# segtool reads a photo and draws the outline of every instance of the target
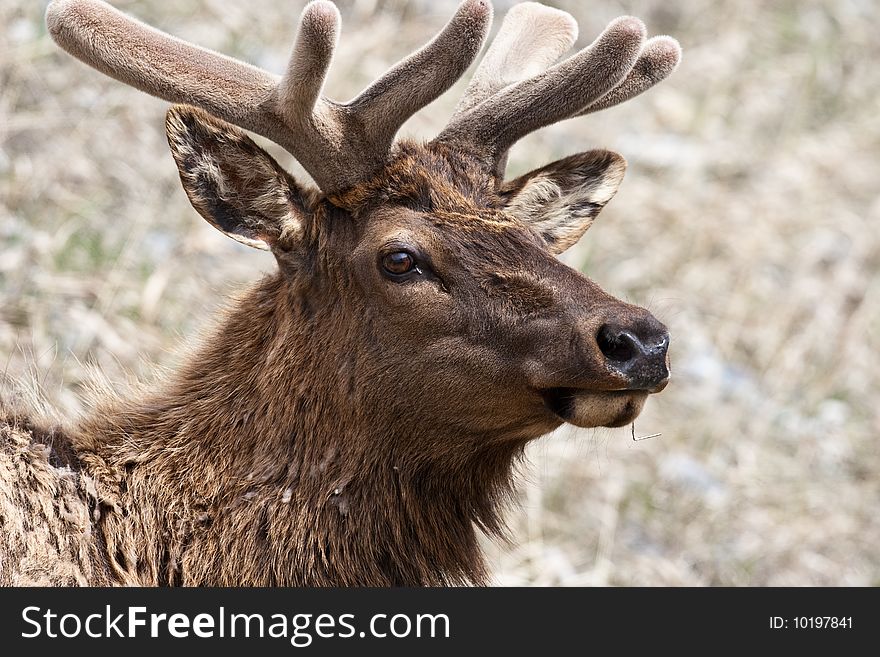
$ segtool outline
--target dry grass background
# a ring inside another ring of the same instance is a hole
[[[523,479],[521,508],[511,510],[512,545],[487,545],[499,584],[798,585],[880,585],[880,229],[880,43],[876,36],[880,7],[872,0],[694,1],[558,2],[578,18],[584,45],[614,16],[628,12],[644,18],[651,33],[673,33],[684,44],[685,61],[670,81],[624,106],[545,130],[518,145],[511,163],[512,174],[589,147],[606,146],[625,154],[631,166],[621,191],[570,259],[613,294],[650,307],[671,328],[674,380],[635,423],[638,434],[662,432],[662,437],[634,443],[629,430],[561,431],[534,444]],[[35,373],[48,397],[67,414],[79,410],[78,394],[96,363],[114,381],[149,372],[149,362],[172,363],[176,345],[205,321],[226,293],[274,265],[270,256],[238,246],[199,220],[180,188],[162,130],[165,105],[89,70],[53,46],[42,23],[45,2],[0,0],[0,371]],[[236,4],[217,0],[115,0],[114,4],[167,31],[279,72],[283,68],[300,3],[259,0]],[[348,98],[385,67],[426,40],[453,10],[452,2],[351,0],[340,2],[344,33],[328,90],[337,97]],[[405,126],[407,135],[434,135],[453,107],[460,85]],[[499,18],[510,3],[495,0]]]

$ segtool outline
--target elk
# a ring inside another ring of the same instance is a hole
[[[486,584],[491,580],[478,545],[478,529],[492,535],[502,531],[501,508],[512,491],[512,471],[526,444],[567,422],[580,427],[625,426],[669,380],[667,329],[646,310],[615,299],[555,256],[577,242],[618,188],[626,167],[621,155],[590,149],[505,181],[506,154],[517,140],[541,127],[625,102],[668,76],[680,60],[679,44],[667,36],[648,39],[638,18],[618,17],[590,45],[556,64],[577,39],[577,25],[569,14],[532,2],[512,7],[445,128],[430,142],[395,141],[402,122],[450,88],[480,53],[493,16],[489,0],[464,0],[443,30],[423,48],[398,63],[351,101],[339,103],[321,94],[341,24],[338,10],[327,0],[314,0],[303,9],[288,69],[280,77],[157,31],[97,0],[53,0],[46,15],[50,33],[61,47],[106,75],[173,103],[166,120],[168,140],[189,200],[204,220],[236,241],[272,252],[278,268],[240,295],[178,370],[133,392],[104,395],[71,426],[51,425],[9,405],[0,412],[0,512],[4,531],[0,551],[0,582],[61,584],[374,586]],[[259,134],[285,147],[314,178],[317,190],[295,180],[243,131]]]

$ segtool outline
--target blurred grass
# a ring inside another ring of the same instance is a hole
[[[639,435],[662,431],[662,437],[634,443],[629,430],[559,431],[533,446],[523,480],[521,509],[511,511],[512,545],[487,545],[499,584],[880,585],[880,450],[880,278],[880,75],[879,6],[873,1],[634,2],[557,3],[578,18],[583,46],[613,17],[627,12],[644,18],[651,33],[671,33],[681,40],[686,58],[676,75],[648,94],[618,108],[547,129],[520,142],[511,157],[511,175],[579,150],[600,146],[619,150],[630,162],[627,180],[586,239],[567,257],[612,293],[650,308],[671,327],[674,379],[666,392],[650,401],[634,429]],[[174,346],[206,321],[227,292],[274,266],[271,258],[226,239],[198,218],[185,199],[163,136],[164,104],[107,79],[56,49],[43,27],[44,2],[0,0],[0,366],[11,373],[36,372],[50,398],[68,414],[79,410],[78,395],[94,364],[118,381],[174,361]],[[299,5],[262,0],[239,4],[208,0],[116,0],[114,4],[167,31],[279,72],[284,66]],[[341,3],[343,36],[327,90],[333,97],[348,98],[395,60],[426,41],[452,11],[453,2],[355,0]],[[429,137],[437,132],[455,104],[461,84],[404,126],[407,135]],[[274,146],[272,151],[300,177],[305,174]],[[494,2],[499,19],[511,2]]]

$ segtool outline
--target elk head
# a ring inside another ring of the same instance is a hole
[[[646,40],[642,22],[630,17],[616,19],[591,45],[558,64],[553,64],[576,41],[577,26],[568,14],[529,2],[510,11],[446,128],[430,143],[394,142],[403,121],[448,89],[478,55],[493,14],[488,0],[465,0],[441,33],[346,104],[321,96],[337,37],[340,16],[332,3],[316,0],[305,7],[288,69],[281,77],[174,39],[128,18],[98,0],[54,0],[47,20],[54,38],[68,51],[110,76],[177,104],[167,115],[168,138],[185,189],[194,207],[210,224],[234,239],[274,253],[289,295],[306,323],[318,316],[327,349],[351,356],[353,386],[378,415],[422,418],[426,432],[438,426],[467,428],[491,435],[532,439],[567,421],[582,427],[623,425],[637,417],[647,396],[664,388],[668,380],[667,331],[648,311],[615,299],[555,256],[578,241],[620,185],[626,164],[619,155],[599,149],[568,157],[509,181],[503,180],[507,151],[522,136],[557,121],[593,112],[629,99],[666,77],[678,65],[679,45],[667,36]],[[260,134],[287,148],[315,179],[320,191],[298,183],[236,125]]]

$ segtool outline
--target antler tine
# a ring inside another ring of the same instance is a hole
[[[375,173],[386,161],[397,130],[407,118],[440,95],[454,83],[478,54],[491,21],[492,12],[489,0],[464,0],[446,28],[426,46],[391,69],[349,103],[336,103],[320,95],[338,37],[340,20],[337,8],[326,0],[312,1],[303,11],[291,61],[283,78],[218,53],[189,44],[152,28],[116,10],[101,0],[53,0],[47,11],[47,23],[54,39],[68,52],[107,75],[170,102],[197,105],[220,118],[267,137],[288,149],[327,194],[345,189]]]
[[[438,141],[480,145],[481,154],[494,166],[502,159],[510,146],[528,133],[574,115],[602,97],[622,81],[635,65],[645,38],[645,28],[641,21],[632,17],[621,17],[612,22],[592,44],[578,53],[542,73],[507,87],[485,100],[451,122],[438,137]]]
[[[386,160],[397,130],[409,117],[443,93],[460,77],[479,52],[491,22],[492,8],[487,0],[465,0],[443,30],[423,48],[398,63],[348,103],[337,103],[320,96],[323,81],[330,64],[338,33],[339,15],[335,6],[323,0],[315,0],[304,9],[296,42],[287,72],[279,88],[279,109],[288,125],[297,127],[295,139],[281,141],[316,179],[325,191],[343,188],[366,177]]]
[[[455,111],[451,120],[465,113],[503,88],[522,79],[541,73],[572,47],[578,36],[578,25],[572,16],[566,12],[533,2],[526,2],[513,6],[505,17],[499,30],[481,61]]]
[[[526,2],[514,6],[506,15],[499,31],[481,62],[462,98],[454,111],[451,122],[505,87],[532,76],[538,75],[557,61],[561,55],[568,51],[577,39],[578,25],[572,16],[566,12],[534,2]],[[503,172],[507,161],[507,150],[497,155],[495,167],[497,173]]]
[[[575,115],[580,116],[611,107],[628,100],[642,93],[669,76],[677,67],[681,59],[681,48],[677,40],[669,36],[656,36],[647,41],[635,65],[626,78],[607,94]]]
[[[362,122],[379,126],[384,131],[386,139],[392,139],[398,128],[412,115],[437,98],[458,80],[478,55],[487,36],[493,15],[491,3],[487,0],[466,0],[446,26],[434,39],[421,49],[399,62],[348,104]]]
[[[330,66],[335,48],[338,42],[341,19],[337,8],[331,3],[318,0],[310,3],[302,10],[299,27],[286,72],[278,87],[278,105],[287,121],[294,124],[308,118],[315,109],[321,99],[325,79]]]

